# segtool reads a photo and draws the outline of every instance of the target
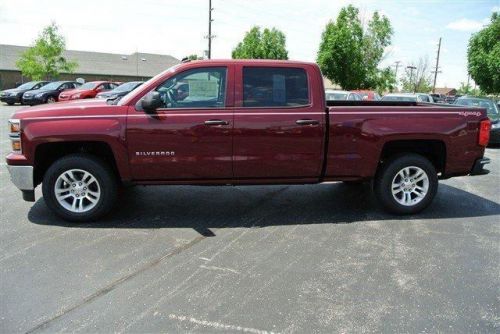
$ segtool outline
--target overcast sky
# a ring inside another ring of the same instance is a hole
[[[488,22],[492,12],[500,10],[500,0],[438,1],[365,1],[313,0],[301,1],[282,0],[213,0],[213,32],[217,37],[213,40],[212,58],[230,58],[231,51],[253,25],[278,28],[286,34],[290,59],[298,60],[315,61],[322,31],[329,19],[335,19],[341,7],[351,3],[358,7],[364,19],[368,19],[376,9],[390,19],[394,29],[393,44],[388,50],[384,65],[389,65],[400,59],[403,66],[422,57],[427,57],[432,64],[435,60],[438,39],[442,36],[441,72],[438,77],[438,86],[458,87],[459,83],[467,80],[466,63],[467,44],[471,34],[479,30]],[[195,53],[201,55],[206,48],[208,0],[127,0],[103,1],[85,0],[81,1],[63,0],[0,0],[0,44],[30,45],[43,27],[53,21],[57,23],[66,39],[68,49],[128,54],[136,51],[152,53],[169,54],[178,58]]]

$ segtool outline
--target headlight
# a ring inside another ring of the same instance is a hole
[[[500,122],[495,122],[497,123],[493,123],[491,126],[491,129],[496,129],[500,128]]]
[[[17,93],[10,93],[10,96],[13,97],[17,96]]]
[[[40,98],[43,97],[44,93],[39,93],[35,95],[36,98]]]
[[[11,140],[12,150],[12,151],[17,152],[21,152],[21,131],[20,120],[16,119],[10,119],[9,122],[9,136]]]

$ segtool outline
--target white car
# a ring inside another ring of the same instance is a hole
[[[423,102],[434,103],[433,97],[428,94],[422,93],[389,93],[382,97],[381,101],[396,101],[417,102]]]
[[[338,100],[339,100],[362,101],[362,97],[358,94],[353,92],[338,90],[325,89],[325,96],[327,101]]]

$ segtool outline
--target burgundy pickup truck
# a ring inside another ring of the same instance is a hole
[[[375,195],[385,209],[397,214],[416,213],[429,205],[438,190],[438,180],[455,176],[487,174],[483,166],[490,161],[483,157],[489,137],[490,123],[483,109],[405,102],[342,101],[326,102],[322,77],[318,66],[312,63],[281,61],[210,60],[186,62],[175,66],[156,76],[118,101],[74,101],[23,109],[15,113],[10,121],[10,135],[13,150],[6,158],[13,183],[22,191],[24,200],[35,201],[34,188],[41,183],[44,200],[51,209],[65,219],[75,221],[94,220],[113,209],[119,186],[130,184],[151,185],[216,185],[299,184],[341,181],[352,183],[373,181]]]

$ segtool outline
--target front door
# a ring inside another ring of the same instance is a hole
[[[128,116],[127,131],[128,150],[133,180],[154,180],[167,181],[198,180],[202,181],[232,179],[232,141],[231,132],[233,124],[232,94],[228,94],[227,84],[231,73],[231,67],[210,67],[206,66],[179,72],[154,89],[159,92],[164,105],[158,109],[156,114],[150,115],[132,108]]]
[[[321,172],[322,155],[324,139],[325,113],[320,102],[313,103],[313,97],[318,99],[319,94],[314,95],[311,89],[311,82],[312,78],[308,78],[306,68],[294,67],[275,67],[269,66],[243,66],[236,70],[236,93],[238,97],[234,117],[234,138],[233,154],[234,177],[241,180],[256,179],[308,179],[317,180]]]

